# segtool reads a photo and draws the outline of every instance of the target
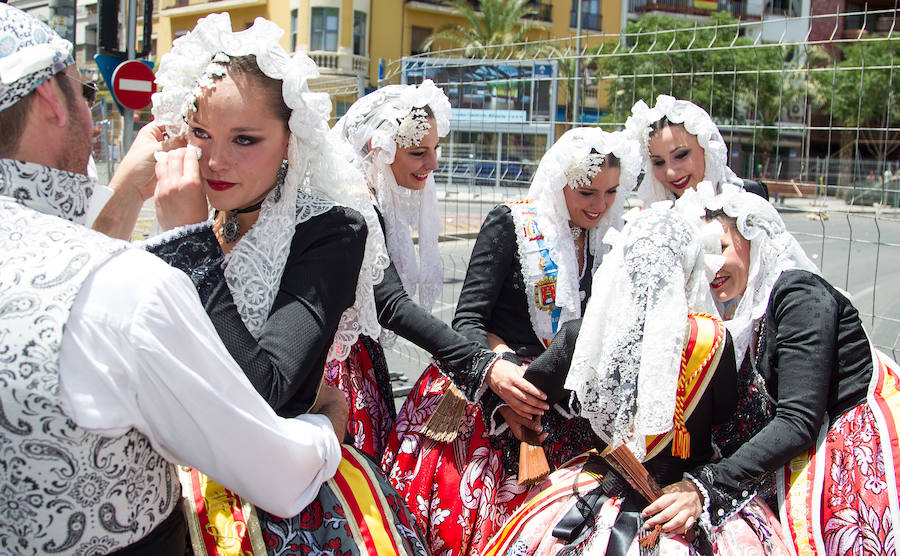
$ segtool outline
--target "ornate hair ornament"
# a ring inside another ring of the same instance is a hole
[[[601,170],[606,157],[603,154],[592,152],[584,157],[574,160],[570,166],[565,171],[566,180],[568,185],[573,189],[590,186],[592,180]]]
[[[196,100],[202,96],[204,90],[213,86],[215,81],[224,77],[227,72],[226,64],[230,61],[230,57],[226,54],[222,52],[217,52],[198,78],[195,86],[192,91],[194,98],[193,109],[196,110]]]
[[[414,108],[401,120],[394,136],[395,142],[402,148],[408,148],[419,145],[432,127],[428,120],[428,115],[425,109],[421,108]]]

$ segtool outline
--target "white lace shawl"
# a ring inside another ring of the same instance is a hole
[[[678,377],[689,312],[714,314],[715,308],[708,284],[721,264],[721,257],[717,256],[722,229],[718,222],[706,226],[700,218],[699,202],[694,198],[695,209],[670,208],[671,202],[658,203],[642,211],[632,211],[627,217],[628,222],[620,234],[608,234],[615,245],[594,276],[591,298],[588,303],[565,387],[574,391],[582,405],[581,415],[588,419],[597,435],[613,447],[625,442],[639,460],[646,454],[646,435],[663,434],[672,428]]]
[[[754,323],[764,317],[772,287],[782,272],[794,269],[805,270],[818,275],[819,270],[806,254],[792,234],[788,232],[781,217],[771,203],[755,194],[731,186],[705,203],[708,210],[722,210],[729,216],[736,219],[737,229],[742,236],[750,241],[750,265],[746,289],[740,299],[732,317],[725,323],[734,341],[734,353],[738,369],[742,363],[753,336]]]
[[[641,99],[633,106],[631,116],[626,120],[625,129],[640,142],[644,176],[638,188],[638,196],[646,206],[658,201],[675,199],[675,195],[655,178],[649,152],[650,126],[665,116],[672,124],[682,124],[688,132],[697,137],[699,145],[704,149],[705,161],[705,175],[703,179],[710,182],[717,188],[723,183],[743,184],[742,182],[727,165],[728,149],[720,132],[712,119],[706,111],[689,101],[676,99],[668,95],[658,95],[655,107],[651,108]]]
[[[608,249],[601,239],[609,228],[621,229],[625,198],[636,186],[640,163],[637,142],[621,132],[606,132],[598,128],[584,128],[568,130],[542,157],[527,195],[527,199],[532,199],[537,207],[539,227],[558,267],[555,302],[563,311],[562,323],[581,314],[581,299],[579,293],[579,277],[577,257],[568,222],[570,218],[563,191],[567,184],[566,170],[582,162],[593,150],[600,154],[613,154],[620,160],[620,177],[618,191],[613,204],[601,218],[598,224],[588,232],[588,243],[591,254],[594,258],[592,271],[597,268]],[[523,269],[527,267],[522,260]]]
[[[395,138],[399,124],[413,109],[428,106],[434,115],[438,136],[443,137],[449,133],[450,103],[443,91],[430,80],[426,80],[420,85],[390,85],[369,94],[355,102],[333,128],[332,133],[351,146],[356,156],[355,163],[364,170],[369,184],[374,191],[385,222],[385,234],[388,253],[397,270],[406,291],[411,297],[418,295],[418,303],[429,310],[442,291],[442,267],[438,245],[441,223],[434,178],[431,173],[423,190],[415,191],[397,185],[390,166],[394,161],[398,147]],[[414,231],[418,236],[418,261],[412,237]]]
[[[258,337],[268,316],[279,286],[296,226],[340,203],[362,213],[368,227],[365,254],[356,289],[355,303],[343,313],[328,358],[345,359],[360,334],[378,337],[380,330],[374,303],[373,286],[382,280],[388,260],[383,236],[362,173],[345,162],[350,155],[345,145],[329,137],[327,122],[331,112],[331,103],[327,94],[309,90],[308,80],[318,76],[316,65],[306,54],[299,52],[292,57],[277,43],[284,31],[270,21],[258,17],[252,26],[240,32],[232,32],[229,14],[219,13],[202,18],[190,33],[174,41],[172,51],[163,56],[157,78],[160,91],[153,95],[153,114],[172,136],[186,134],[186,116],[205,87],[212,84],[212,75],[220,75],[222,56],[255,55],[260,69],[269,77],[281,80],[284,101],[291,110],[287,176],[283,185],[274,189],[265,200],[258,220],[226,257],[226,279],[244,323],[252,334]]]

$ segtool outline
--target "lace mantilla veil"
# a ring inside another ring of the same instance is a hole
[[[655,107],[651,108],[641,99],[633,106],[631,116],[626,120],[625,129],[640,141],[644,176],[638,188],[638,196],[646,206],[658,201],[674,200],[675,196],[653,175],[649,150],[650,126],[665,116],[672,124],[683,124],[687,131],[697,137],[699,145],[704,149],[705,159],[705,172],[704,181],[708,181],[718,188],[724,183],[731,183],[739,185],[743,183],[727,165],[728,149],[720,132],[709,114],[700,107],[686,100],[678,100],[668,95],[658,95]]]
[[[419,85],[390,85],[373,92],[356,101],[332,129],[332,134],[349,144],[356,156],[355,163],[364,170],[369,184],[375,193],[385,221],[387,249],[407,293],[411,296],[418,295],[418,303],[429,310],[440,294],[443,286],[442,267],[438,245],[441,224],[434,175],[430,174],[423,189],[417,191],[398,186],[391,168],[396,155],[398,130],[413,110],[427,106],[433,113],[439,138],[448,135],[451,106],[447,96],[429,79]],[[412,237],[412,231],[418,232],[418,261]]]
[[[380,333],[372,287],[383,279],[383,273],[389,262],[383,236],[361,172],[345,162],[350,155],[345,145],[329,137],[328,119],[332,110],[328,94],[310,91],[308,81],[319,75],[315,63],[304,53],[298,52],[291,56],[277,43],[284,31],[271,21],[257,17],[252,27],[233,33],[228,13],[218,13],[202,18],[190,33],[173,41],[172,51],[163,56],[156,78],[160,91],[153,95],[153,116],[165,126],[170,137],[187,133],[186,117],[203,91],[226,72],[223,63],[233,56],[255,55],[259,67],[265,75],[283,82],[282,91],[285,103],[291,109],[287,175],[283,185],[273,189],[264,202],[258,220],[226,257],[225,277],[242,319],[250,332],[258,337],[268,316],[279,286],[293,236],[297,225],[340,204],[355,209],[364,216],[368,229],[364,259],[356,288],[355,304],[343,313],[328,358],[345,359],[361,333],[376,338]]]
[[[722,210],[730,217],[736,219],[737,231],[750,242],[750,265],[745,293],[741,297],[731,319],[725,322],[734,342],[734,355],[739,369],[753,337],[755,323],[764,317],[772,288],[782,272],[797,269],[819,274],[819,270],[806,254],[793,235],[788,232],[781,217],[771,203],[757,195],[729,185],[718,195],[706,201],[706,209],[713,211]]]
[[[626,215],[627,224],[620,233],[610,232],[606,237],[614,246],[594,276],[591,297],[588,303],[565,387],[575,392],[582,406],[581,415],[588,419],[597,435],[612,447],[625,443],[639,460],[646,456],[645,436],[664,433],[672,428],[678,377],[689,312],[716,314],[708,283],[722,264],[719,245],[722,229],[718,222],[702,222],[702,203],[697,192],[688,190],[673,208],[671,201],[660,202],[642,211],[635,210]]]
[[[583,128],[568,130],[542,157],[526,197],[534,201],[538,209],[538,221],[553,258],[559,267],[556,289],[556,304],[563,309],[562,322],[580,316],[581,310],[577,257],[568,222],[570,218],[563,191],[575,169],[583,166],[593,150],[601,155],[612,154],[620,160],[620,177],[618,190],[613,204],[601,218],[598,224],[588,232],[588,245],[594,259],[592,271],[596,269],[608,249],[602,240],[607,230],[622,228],[625,198],[635,188],[640,167],[638,143],[622,132],[606,132],[598,128]],[[527,268],[526,261],[522,261],[522,268]]]

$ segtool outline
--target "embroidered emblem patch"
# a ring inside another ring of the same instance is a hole
[[[535,300],[536,304],[541,310],[550,312],[555,308],[556,276],[544,276],[535,283]]]

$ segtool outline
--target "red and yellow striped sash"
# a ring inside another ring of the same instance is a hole
[[[242,556],[265,555],[266,551],[254,506],[193,468],[181,467],[179,473],[182,484],[187,519],[193,551],[196,556]]]
[[[551,475],[552,482],[551,486],[540,492],[515,512],[506,523],[502,529],[495,534],[486,547],[481,556],[496,556],[502,554],[506,554],[522,531],[531,516],[538,514],[561,499],[571,497],[573,490],[573,481],[578,492],[584,493],[592,490],[598,486],[602,477],[582,470],[591,452],[587,452],[571,460]]]
[[[265,555],[266,551],[258,518],[253,505],[193,468],[179,468],[192,546],[196,556],[242,556]],[[373,468],[355,448],[342,444],[342,458],[335,476],[326,483],[343,507],[352,536],[362,555],[406,555],[407,551],[394,521],[394,514],[387,502]]]
[[[706,314],[691,314],[688,318],[689,331],[682,354],[681,379],[684,396],[675,403],[682,403],[684,422],[692,414],[710,381],[721,357],[725,343],[725,325],[718,319]],[[646,437],[647,453],[645,461],[651,459],[672,441],[674,429],[664,434]]]
[[[898,442],[898,435],[900,424],[900,376],[898,376],[899,369],[894,368],[886,363],[887,358],[880,353],[876,351],[874,357],[875,376],[870,387],[869,402],[878,417],[883,421],[883,425],[889,437],[889,445],[894,474],[900,469],[900,446]],[[885,450],[886,455],[889,450]]]
[[[384,555],[405,555],[407,552],[394,522],[394,515],[385,498],[374,473],[364,460],[364,456],[351,446],[342,445],[342,459],[335,477],[328,481],[342,505],[352,533],[361,554],[373,556]]]

